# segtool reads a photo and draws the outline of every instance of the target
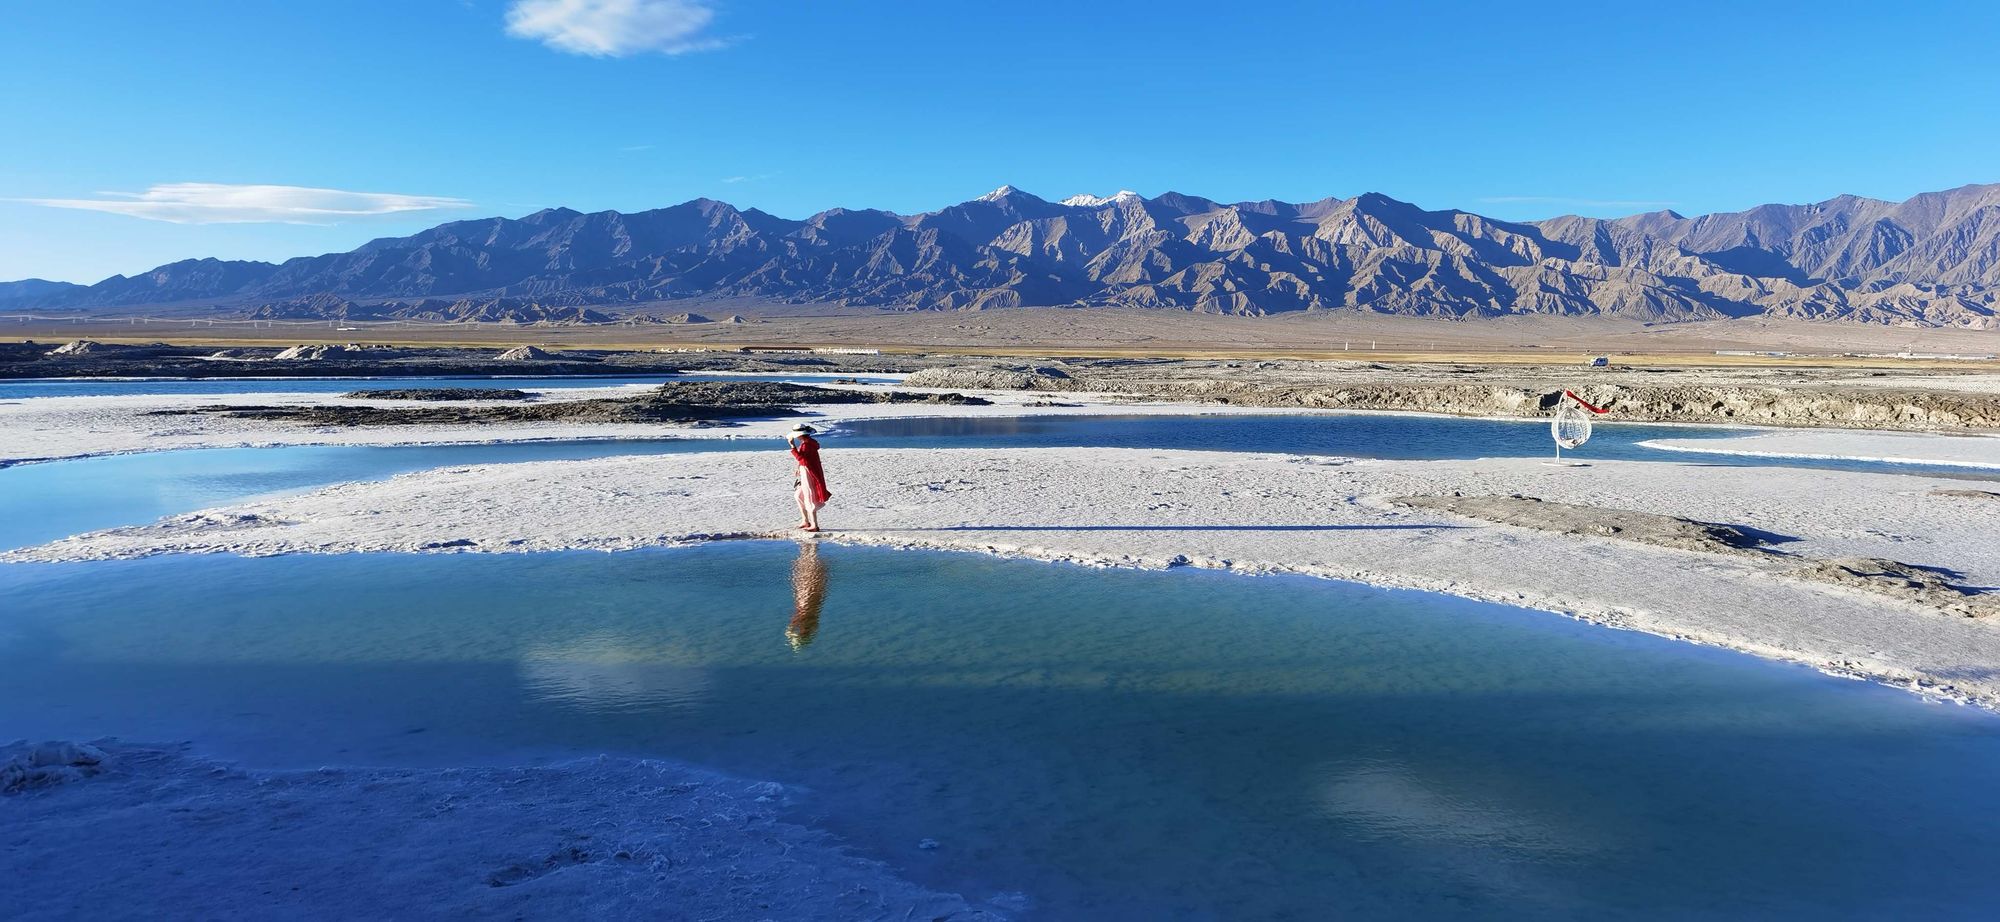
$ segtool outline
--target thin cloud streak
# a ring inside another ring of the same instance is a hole
[[[724,48],[729,41],[703,34],[716,16],[707,0],[516,0],[506,10],[506,33],[513,37],[535,40],[556,51],[595,57],[624,57],[647,52],[674,55]]]
[[[764,174],[746,175],[740,175],[725,177],[720,180],[723,184],[734,184],[748,182],[757,182],[775,177],[778,173],[762,173]]]
[[[349,220],[427,211],[472,207],[471,201],[451,197],[359,192],[297,186],[196,183],[157,184],[140,193],[99,192],[97,199],[20,199],[25,202],[46,207],[105,212],[143,219],[180,224],[276,223],[310,225],[333,225]]]

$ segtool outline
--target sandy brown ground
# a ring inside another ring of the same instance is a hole
[[[923,368],[905,380],[913,387],[980,390],[1001,389],[1053,394],[1084,392],[1112,393],[1138,399],[1235,406],[1443,413],[1486,417],[1549,418],[1569,390],[1604,411],[1603,420],[1977,433],[2000,430],[2000,375],[1966,368],[1892,371],[1854,367],[1726,368],[1669,368],[1626,365],[1622,356],[1608,368],[1588,368],[1581,364],[1389,363],[1371,361],[1096,359],[1024,361],[967,358],[963,364]]]
[[[501,324],[333,323],[260,323],[170,319],[69,322],[0,316],[0,338],[61,342],[82,337],[107,342],[154,342],[282,345],[355,342],[412,345],[541,345],[554,348],[874,348],[886,351],[996,355],[1355,358],[1382,361],[1572,362],[1589,352],[1623,355],[1626,363],[1686,367],[1858,364],[1888,367],[1962,367],[1968,363],[1882,358],[1846,358],[1841,353],[2000,352],[2000,332],[1745,320],[1655,325],[1628,321],[1542,317],[1458,321],[1359,314],[1232,317],[1164,311],[1037,309],[980,312],[912,313],[855,310],[819,311],[788,307],[747,314],[749,323],[522,326]],[[1718,356],[1716,350],[1814,353],[1804,357]],[[734,307],[689,305],[711,316],[726,316]],[[1979,364],[2000,372],[2000,362]]]

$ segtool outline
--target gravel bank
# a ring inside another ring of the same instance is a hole
[[[919,370],[906,379],[908,386],[963,389],[1117,393],[1144,399],[1247,406],[1432,412],[1474,416],[1535,417],[1549,414],[1564,389],[1571,389],[1625,421],[1740,424],[1922,431],[2000,430],[2000,396],[1986,376],[1942,373],[1932,376],[1897,374],[1897,384],[1874,383],[1885,374],[1861,369],[1703,369],[1699,370],[1587,369],[1575,365],[1518,367],[1381,365],[1361,362],[1231,362],[1150,360],[1094,360],[1060,363],[967,365]]]

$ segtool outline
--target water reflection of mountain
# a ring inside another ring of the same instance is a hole
[[[821,612],[824,603],[828,580],[828,567],[818,555],[816,542],[801,542],[792,570],[792,583],[795,606],[794,613],[786,629],[786,637],[794,651],[799,651],[812,643],[819,629]]]
[[[640,645],[619,634],[596,633],[563,643],[538,645],[524,650],[519,667],[522,682],[532,697],[592,711],[617,711],[696,707],[708,702],[711,682],[707,668],[674,664],[670,653]]]

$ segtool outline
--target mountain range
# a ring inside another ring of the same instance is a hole
[[[85,286],[31,280],[0,284],[0,310],[97,312],[176,304],[269,318],[382,318],[602,322],[663,302],[721,298],[911,310],[1121,306],[1249,315],[1342,310],[1469,319],[1515,315],[1604,316],[1661,322],[1752,316],[2000,330],[2000,184],[1970,185],[1893,202],[1854,196],[1691,217],[1664,210],[1615,219],[1568,216],[1533,222],[1503,221],[1459,210],[1430,211],[1377,193],[1296,204],[1276,201],[1224,203],[1181,193],[1082,195],[1052,202],[1009,186],[936,211],[913,215],[837,208],[795,221],[709,199],[633,213],[547,209],[522,217],[455,221],[406,237],[377,239],[351,251],[270,263],[198,258]]]

